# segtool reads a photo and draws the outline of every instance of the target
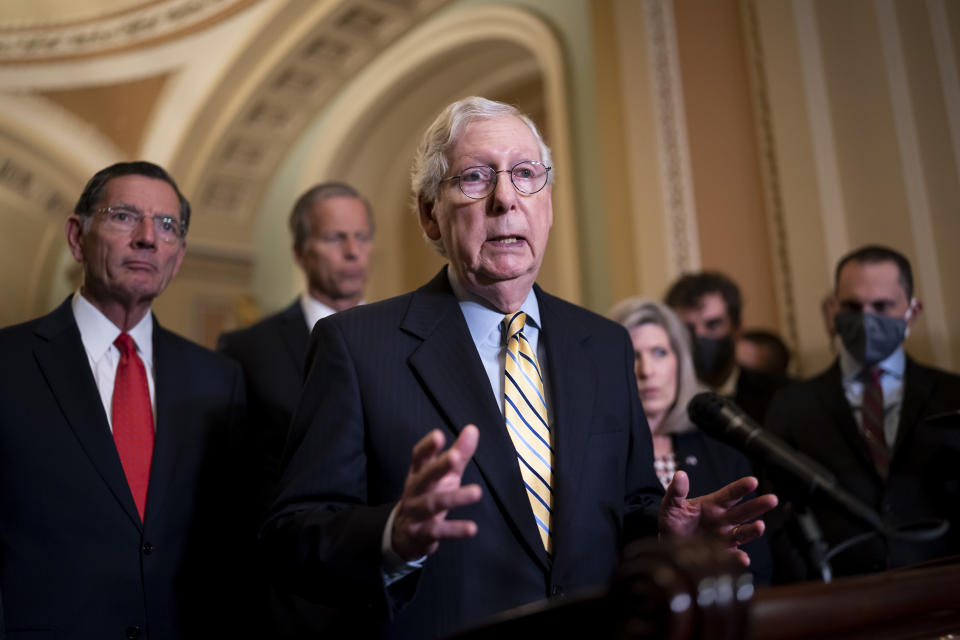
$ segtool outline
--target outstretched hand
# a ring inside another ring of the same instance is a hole
[[[665,535],[688,536],[698,532],[714,536],[725,542],[744,565],[749,565],[749,556],[737,547],[758,538],[763,534],[765,526],[763,520],[754,520],[775,507],[778,502],[776,495],[767,494],[739,503],[745,496],[757,489],[758,480],[750,476],[739,479],[710,494],[695,498],[687,498],[689,491],[689,479],[684,471],[678,471],[668,487],[659,512],[659,531]]]
[[[479,433],[475,425],[467,425],[456,440],[446,451],[442,451],[445,441],[442,431],[436,429],[427,434],[413,448],[411,465],[406,478],[403,492],[398,504],[391,534],[393,549],[405,562],[434,553],[442,539],[473,537],[477,531],[477,523],[467,520],[446,520],[449,509],[479,502],[482,494],[479,485],[461,486],[463,472],[477,448]]]

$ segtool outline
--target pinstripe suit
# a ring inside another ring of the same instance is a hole
[[[337,314],[318,322],[311,339],[310,372],[292,424],[279,497],[261,534],[272,563],[285,581],[303,593],[335,605],[371,633],[400,637],[427,637],[445,634],[499,611],[609,580],[624,541],[656,532],[656,512],[662,492],[652,469],[652,445],[635,387],[632,344],[623,327],[535,289],[540,309],[547,370],[553,394],[555,456],[553,561],[546,556],[520,476],[514,446],[444,270],[433,281],[413,293]],[[473,539],[443,542],[420,570],[385,589],[381,573],[381,537],[390,511],[401,494],[413,445],[432,428],[444,429],[449,443],[468,422],[480,428],[479,448],[464,473],[463,483],[478,483],[484,491],[480,503],[459,509],[454,517],[475,520],[480,530]]]

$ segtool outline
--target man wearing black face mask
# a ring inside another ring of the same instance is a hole
[[[810,380],[782,390],[771,404],[765,426],[796,448],[818,461],[836,475],[840,485],[876,511],[889,527],[934,518],[952,521],[949,532],[937,540],[921,543],[885,540],[877,535],[836,555],[832,560],[833,575],[848,575],[882,570],[960,552],[960,483],[956,469],[960,461],[960,435],[956,430],[924,423],[926,417],[960,409],[960,377],[919,364],[906,355],[902,345],[922,306],[914,297],[911,267],[905,256],[887,247],[867,246],[846,255],[837,266],[831,318],[838,359],[829,370]],[[794,507],[808,507],[815,517],[830,548],[868,529],[862,522],[819,496],[793,495]],[[776,535],[777,576],[785,580],[811,577],[796,559],[802,550],[785,543],[786,536]]]
[[[763,419],[770,401],[776,391],[784,382],[784,378],[738,367],[735,356],[735,345],[741,329],[741,295],[738,286],[726,276],[718,272],[705,271],[682,276],[668,290],[664,302],[673,309],[692,334],[694,363],[698,379],[714,391],[730,397],[751,417],[759,422]]]

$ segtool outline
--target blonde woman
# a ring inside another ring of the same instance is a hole
[[[710,493],[741,477],[754,474],[750,462],[743,454],[702,433],[687,417],[687,405],[693,396],[706,389],[696,379],[691,353],[690,335],[674,313],[663,304],[642,298],[630,298],[617,303],[608,316],[628,329],[634,346],[636,360],[635,368],[638,390],[653,440],[655,472],[665,488],[677,470],[685,470],[690,480],[690,497]],[[771,567],[770,553],[765,537],[743,546],[751,560],[751,569],[759,583],[769,582]]]

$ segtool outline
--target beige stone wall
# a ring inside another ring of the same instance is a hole
[[[378,215],[371,301],[421,284],[442,262],[423,244],[408,205],[408,165],[413,146],[434,112],[453,99],[476,92],[515,102],[535,115],[556,153],[555,227],[541,281],[547,288],[602,313],[623,296],[659,296],[682,271],[718,267],[740,282],[746,299],[745,324],[778,329],[794,347],[798,373],[812,374],[832,358],[818,305],[831,286],[833,265],[844,252],[869,241],[893,245],[912,258],[925,311],[907,347],[919,358],[948,368],[960,368],[960,251],[960,7],[948,0],[503,0],[423,0],[395,5],[358,0],[345,3],[238,2],[214,23],[115,51],[26,63],[0,60],[0,291],[0,325],[45,313],[74,287],[77,274],[64,250],[63,221],[87,176],[112,161],[140,156],[170,166],[196,207],[185,269],[156,307],[164,323],[210,345],[219,331],[283,306],[301,286],[290,257],[285,217],[298,193],[321,179],[347,179],[369,194]]]

